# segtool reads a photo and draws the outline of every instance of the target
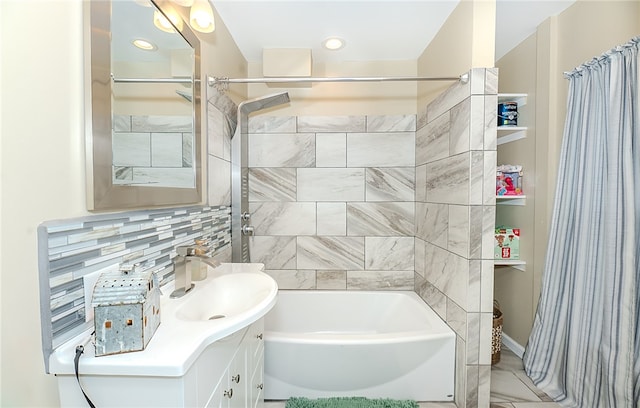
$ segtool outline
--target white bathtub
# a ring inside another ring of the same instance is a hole
[[[265,321],[265,372],[264,391],[265,399],[280,400],[294,396],[313,398],[336,396],[354,396],[411,399],[419,401],[452,401],[454,393],[455,334],[415,292],[307,291],[284,291],[280,290],[276,306],[267,314]]]

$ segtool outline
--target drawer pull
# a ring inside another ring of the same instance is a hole
[[[233,394],[233,389],[228,389],[230,390],[225,390],[223,394],[225,398],[226,397],[230,399],[232,398]]]
[[[262,383],[257,385],[257,389],[258,389],[262,390],[264,387],[264,386]]]
[[[240,380],[240,374],[238,374],[236,375],[231,377],[232,382],[234,382],[238,384],[239,384]]]
[[[256,336],[259,340],[261,340],[263,339],[263,334],[261,333]]]

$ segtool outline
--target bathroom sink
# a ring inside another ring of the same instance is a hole
[[[192,321],[216,321],[233,319],[253,311],[260,307],[263,302],[273,296],[277,290],[275,282],[269,275],[262,273],[241,273],[225,274],[208,281],[204,284],[197,284],[194,290],[188,294],[184,302],[176,311],[176,317],[181,320]]]

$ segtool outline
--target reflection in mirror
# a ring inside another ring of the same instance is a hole
[[[111,31],[112,35],[111,60],[111,72],[113,76],[112,103],[113,137],[112,142],[113,164],[113,183],[127,185],[190,188],[195,187],[195,175],[193,167],[193,109],[191,85],[194,68],[194,51],[186,40],[168,24],[159,28],[153,24],[163,18],[151,2],[115,1],[112,5]],[[163,83],[148,82],[152,79],[167,81]]]
[[[120,0],[116,1],[90,1],[91,41],[90,45],[91,65],[91,125],[88,129],[88,202],[90,210],[130,208],[195,203],[201,202],[200,126],[199,41],[168,1]],[[178,17],[172,27],[165,18]]]

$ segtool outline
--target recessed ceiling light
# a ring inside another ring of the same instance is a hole
[[[342,39],[337,37],[330,37],[323,41],[323,45],[326,49],[331,50],[338,50],[344,47],[346,42]]]
[[[143,50],[150,51],[154,51],[158,48],[157,47],[156,45],[146,40],[142,39],[136,39],[132,41],[133,45]]]

